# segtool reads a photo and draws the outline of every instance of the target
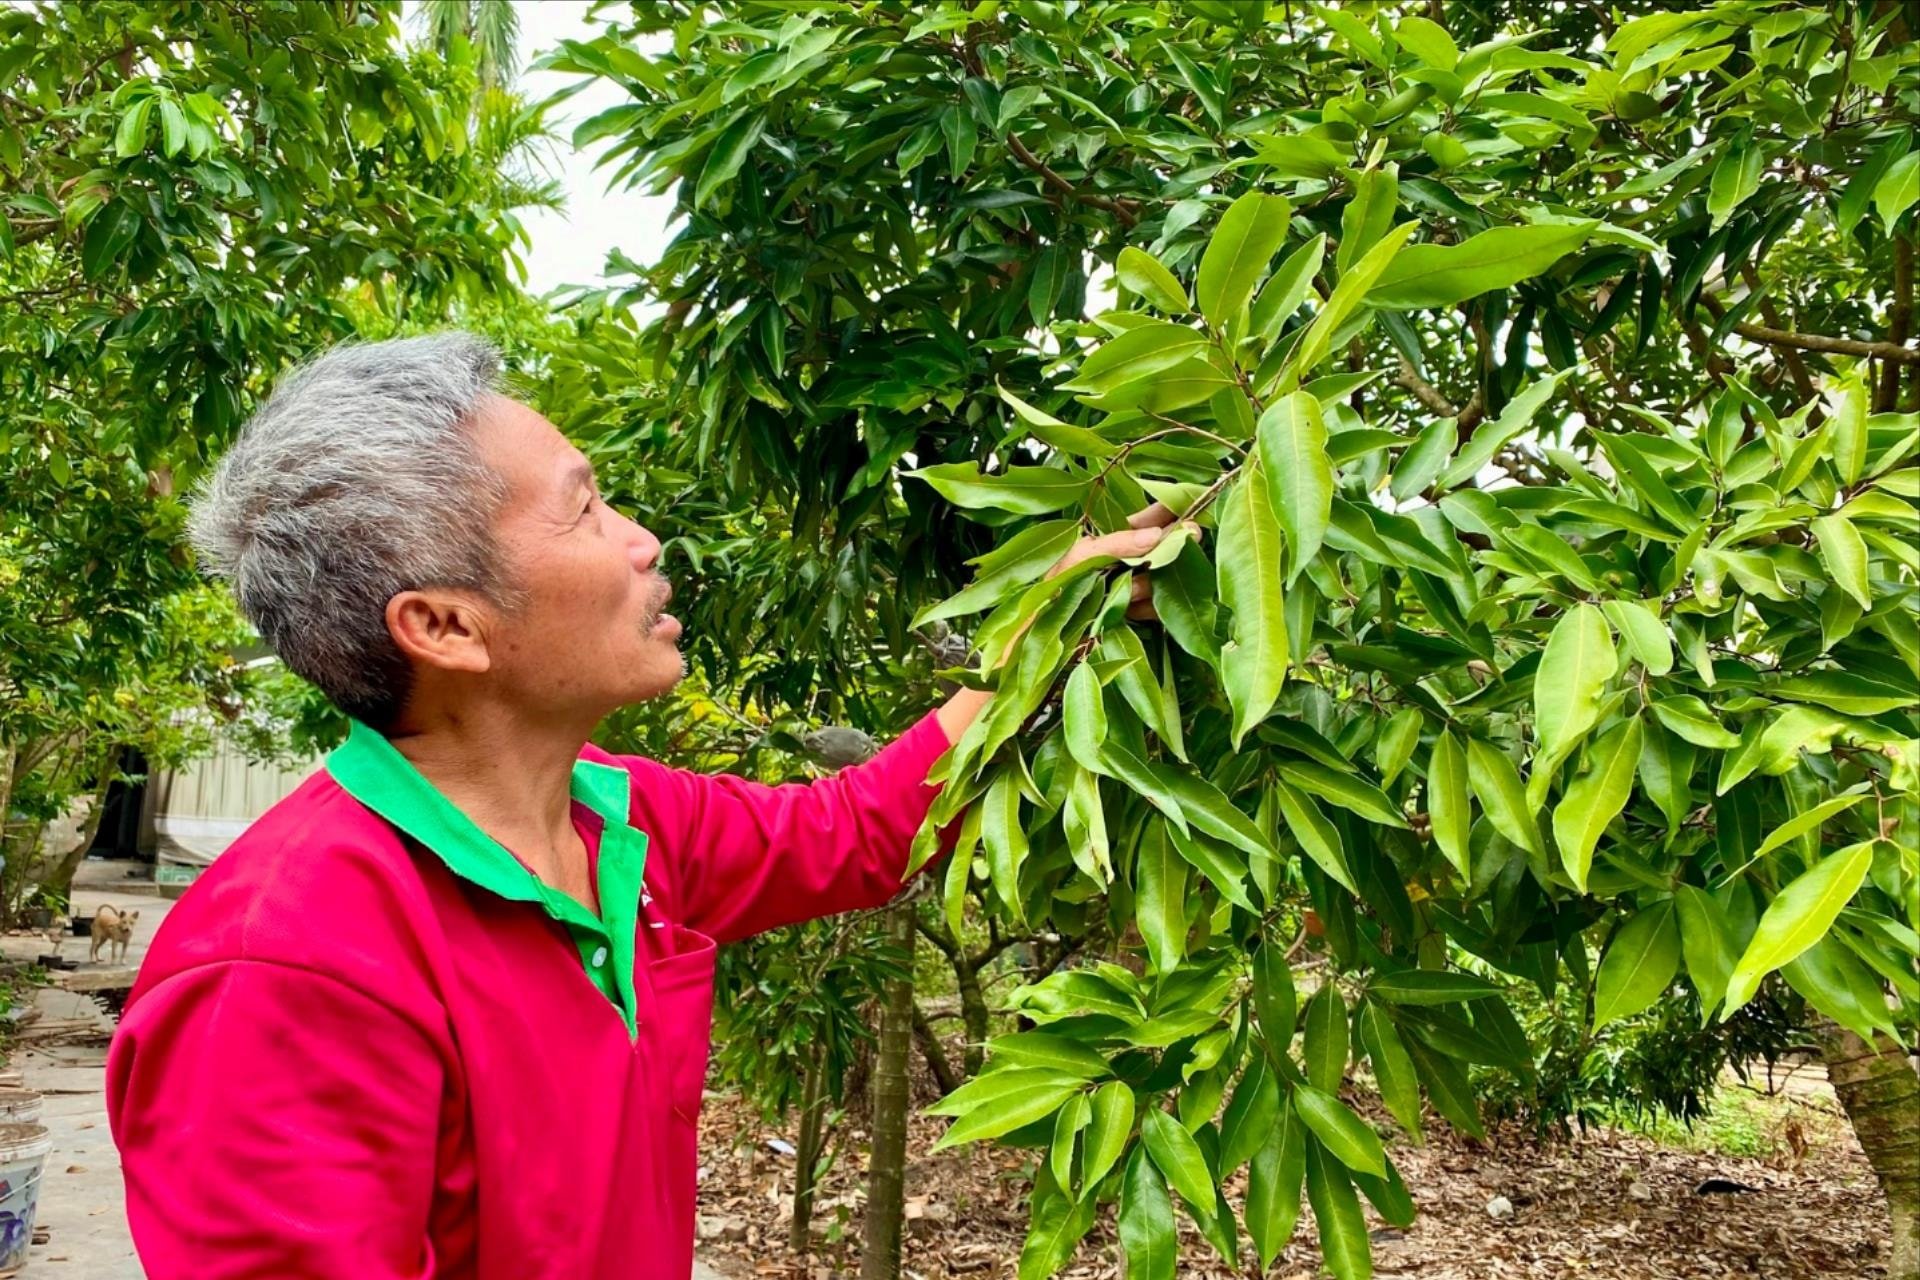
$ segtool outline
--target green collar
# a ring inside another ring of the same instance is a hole
[[[325,767],[338,784],[360,803],[433,852],[456,875],[502,898],[538,904],[550,918],[566,927],[577,946],[587,976],[618,1008],[631,1036],[637,1028],[634,984],[635,940],[648,837],[629,825],[630,774],[616,766],[578,759],[572,771],[570,795],[601,817],[603,828],[597,862],[601,914],[596,916],[577,900],[543,883],[517,858],[445,798],[381,733],[354,719],[347,739],[328,756]]]

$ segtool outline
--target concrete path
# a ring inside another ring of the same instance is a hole
[[[98,1043],[23,1048],[8,1065],[23,1072],[26,1086],[44,1093],[42,1122],[48,1127],[53,1148],[47,1162],[37,1213],[37,1225],[47,1229],[48,1242],[31,1248],[25,1280],[144,1280],[145,1274],[133,1250],[125,1216],[124,1190],[117,1153],[113,1147],[104,1102],[104,1067],[111,1024],[91,1001],[64,991],[43,988],[34,995],[43,1020],[95,1018],[103,1038]],[[126,883],[117,874],[127,863],[89,865],[90,874],[76,880],[74,913],[89,917],[102,902],[141,912],[126,963],[138,966],[156,927],[172,904]],[[46,951],[43,940],[7,938],[2,951],[28,958]],[[88,940],[75,938],[63,943],[63,956],[85,961]],[[726,1280],[703,1262],[696,1262],[693,1280]]]

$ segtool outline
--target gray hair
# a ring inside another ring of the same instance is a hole
[[[411,686],[411,665],[386,629],[385,606],[400,591],[433,587],[465,589],[506,604],[513,595],[499,574],[491,525],[505,494],[503,481],[480,461],[466,425],[499,384],[500,358],[495,347],[470,333],[452,333],[336,347],[282,378],[193,501],[189,530],[204,565],[230,582],[244,614],[289,668],[313,683],[341,710],[380,729],[392,725]]]

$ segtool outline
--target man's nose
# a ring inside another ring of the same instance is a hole
[[[643,573],[657,569],[663,547],[658,538],[645,527],[634,521],[627,520],[632,530],[629,552],[631,560],[637,570]]]

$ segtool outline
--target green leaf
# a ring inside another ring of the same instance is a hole
[[[1651,676],[1667,675],[1674,665],[1671,638],[1652,606],[1642,601],[1615,600],[1603,602],[1600,609],[1618,632],[1629,656],[1643,666]]]
[[[1262,414],[1257,425],[1257,443],[1260,460],[1259,473],[1285,539],[1289,568],[1286,580],[1289,587],[1318,552],[1328,526],[1335,486],[1334,470],[1327,454],[1327,432],[1318,399],[1302,390],[1274,401]]]
[[[1229,1177],[1264,1145],[1279,1113],[1281,1098],[1278,1082],[1265,1057],[1255,1055],[1243,1074],[1222,1119],[1219,1175],[1223,1179]]]
[[[1072,519],[1038,523],[1016,534],[992,552],[975,560],[976,576],[972,584],[946,600],[921,611],[912,621],[915,628],[989,607],[1038,579],[1064,556],[1080,536],[1080,524]]]
[[[1289,1107],[1282,1107],[1260,1150],[1253,1156],[1244,1215],[1264,1272],[1291,1240],[1297,1226],[1305,1167],[1304,1127]]]
[[[1168,369],[1122,382],[1097,397],[1083,397],[1083,404],[1109,412],[1136,409],[1149,413],[1170,413],[1207,401],[1219,392],[1235,385],[1232,378],[1209,360],[1191,357]]]
[[[1509,841],[1535,853],[1543,852],[1541,837],[1517,770],[1507,755],[1492,744],[1478,739],[1469,739],[1466,747],[1469,783],[1494,828]]]
[[[1453,1060],[1416,1038],[1405,1040],[1405,1046],[1436,1110],[1453,1126],[1472,1136],[1484,1137],[1484,1129],[1479,1117],[1477,1101],[1464,1070]]]
[[[1329,981],[1321,986],[1306,1005],[1303,1053],[1309,1082],[1318,1088],[1331,1092],[1337,1091],[1344,1078],[1348,1058],[1349,1032],[1346,1007],[1340,993]]]
[[[1376,974],[1368,983],[1367,994],[1397,1005],[1429,1006],[1478,1000],[1501,995],[1501,988],[1481,978],[1457,971],[1410,969]]]
[[[1822,859],[1780,891],[1767,908],[1729,980],[1722,1015],[1723,1020],[1749,1001],[1764,976],[1794,959],[1824,937],[1842,909],[1860,887],[1871,864],[1874,840],[1859,842]]]
[[[1809,526],[1816,539],[1820,560],[1834,581],[1865,609],[1872,609],[1873,603],[1868,573],[1868,552],[1860,535],[1846,516],[1830,515],[1814,519]]]
[[[1003,1095],[970,1111],[950,1126],[932,1149],[938,1151],[969,1142],[997,1138],[1052,1114],[1079,1090],[1076,1083],[1069,1085],[1044,1085]]]
[[[1274,271],[1260,291],[1250,313],[1250,327],[1254,336],[1269,343],[1278,335],[1285,321],[1297,311],[1306,298],[1323,260],[1327,236],[1321,233],[1288,255]]]
[[[1121,1081],[1113,1081],[1103,1085],[1091,1095],[1090,1122],[1083,1145],[1083,1194],[1090,1199],[1124,1152],[1130,1137],[1135,1114],[1135,1101],[1132,1089]]]
[[[1444,728],[1437,737],[1428,761],[1428,802],[1433,840],[1457,871],[1463,883],[1472,883],[1469,841],[1471,822],[1467,757],[1452,734]]]
[[[1020,514],[1044,514],[1081,501],[1087,490],[1089,478],[1050,467],[1013,466],[988,475],[973,463],[942,464],[903,473],[926,482],[954,505],[967,509],[994,509]]]
[[[1315,762],[1292,760],[1278,762],[1279,773],[1288,783],[1357,814],[1369,821],[1403,829],[1406,825],[1402,810],[1377,787],[1356,774],[1338,772]]]
[[[1436,483],[1442,489],[1454,488],[1477,476],[1508,442],[1531,426],[1533,420],[1573,370],[1563,370],[1532,382],[1509,401],[1495,420],[1489,423],[1483,422],[1447,468],[1440,475]]]
[[[1826,711],[1813,707],[1793,705],[1781,708],[1763,727],[1758,720],[1749,725],[1739,750],[1724,757],[1722,770],[1716,783],[1715,794],[1722,795],[1755,771],[1769,775],[1782,772],[1793,765],[1799,752],[1805,749],[1824,752],[1830,749],[1833,737],[1847,729],[1847,722]]]
[[[1188,866],[1173,847],[1163,823],[1151,822],[1139,841],[1135,874],[1136,921],[1156,973],[1167,974],[1177,968],[1185,953]]]
[[[1286,676],[1288,653],[1282,586],[1282,547],[1280,529],[1256,463],[1254,476],[1244,474],[1228,488],[1220,514],[1217,570],[1220,598],[1232,612],[1229,629],[1230,639],[1220,652],[1221,677],[1233,710],[1233,741],[1236,747],[1271,710]]]
[[[1380,732],[1376,741],[1375,756],[1383,785],[1390,785],[1409,760],[1417,746],[1424,718],[1418,708],[1408,707],[1395,714]]]
[[[1046,1068],[1014,1067],[983,1072],[928,1108],[928,1114],[961,1117],[1006,1098],[1048,1088],[1077,1088],[1080,1082],[1075,1075]]]
[[[1314,371],[1326,356],[1335,335],[1362,303],[1369,300],[1368,292],[1399,254],[1406,240],[1420,224],[1410,221],[1392,229],[1357,262],[1352,270],[1344,274],[1288,359],[1288,376],[1283,385],[1289,390]]]
[[[1648,905],[1630,917],[1614,933],[1597,973],[1593,1024],[1594,1030],[1647,1009],[1660,999],[1678,972],[1681,956],[1681,935],[1672,899]]]
[[[1390,491],[1396,501],[1405,503],[1424,492],[1446,468],[1458,440],[1458,425],[1454,418],[1440,418],[1431,423],[1420,432],[1413,443],[1401,456],[1392,474]]]
[[[1397,1030],[1383,1009],[1370,1002],[1363,1006],[1359,1020],[1360,1038],[1370,1061],[1380,1096],[1388,1109],[1406,1132],[1417,1140],[1422,1136],[1422,1116],[1418,1080],[1412,1061]]]
[[[1091,666],[1083,661],[1069,675],[1062,698],[1063,736],[1069,755],[1087,771],[1102,774],[1110,772],[1102,749],[1107,738],[1108,726],[1100,683]]]
[[[1178,854],[1218,889],[1222,896],[1237,906],[1251,912],[1256,910],[1246,891],[1247,863],[1237,860],[1221,845],[1198,835],[1170,830],[1170,842]],[[1190,822],[1196,816],[1188,809]]]
[[[1090,1106],[1086,1094],[1076,1094],[1057,1113],[1054,1133],[1049,1154],[1049,1167],[1054,1179],[1063,1191],[1070,1193],[1073,1185],[1072,1173],[1078,1134],[1090,1122]]]
[[[1553,814],[1554,835],[1565,869],[1578,890],[1584,894],[1595,848],[1607,825],[1626,807],[1642,748],[1640,721],[1636,718],[1609,731],[1590,751],[1591,768],[1569,785]]]
[[[1024,907],[1019,888],[1019,874],[1028,852],[1027,834],[1019,819],[1020,797],[1017,770],[1003,768],[990,784],[982,801],[982,841],[993,887],[1004,903],[1018,916],[1024,919]]]
[[[1214,1178],[1204,1155],[1191,1134],[1169,1114],[1157,1108],[1151,1108],[1144,1114],[1141,1133],[1144,1144],[1154,1163],[1165,1176],[1168,1185],[1197,1207],[1211,1207],[1215,1201]]]
[[[1059,245],[1050,245],[1036,258],[1031,272],[1028,291],[1028,312],[1036,328],[1044,328],[1050,323],[1072,268],[1068,252]],[[970,118],[956,112],[954,118],[965,122],[966,153],[970,156],[973,144],[973,135]],[[955,172],[963,171],[965,164],[955,163]],[[953,138],[949,136],[950,148]]]
[[[1148,1158],[1145,1147],[1136,1148],[1127,1165],[1118,1217],[1118,1231],[1126,1261],[1126,1280],[1175,1280],[1179,1243],[1175,1230],[1173,1207],[1164,1178]]]
[[[185,116],[177,102],[170,95],[158,99],[162,125],[163,148],[166,156],[170,158],[178,156],[188,143],[188,126]]]
[[[1216,590],[1216,573],[1205,552],[1196,543],[1190,542],[1182,547],[1175,561],[1150,575],[1155,611],[1168,635],[1186,652],[1212,665],[1218,662]]]
[[[1252,957],[1254,1008],[1270,1054],[1283,1058],[1288,1052],[1294,1032],[1297,1010],[1297,995],[1290,966],[1283,947],[1270,939],[1263,939]]]
[[[1424,243],[1401,250],[1366,297],[1369,304],[1389,309],[1446,308],[1466,299],[1537,276],[1584,243],[1598,223],[1591,219],[1576,222],[1490,229],[1451,247]]]
[[[1320,869],[1354,895],[1358,895],[1359,891],[1347,863],[1343,841],[1337,827],[1306,797],[1283,781],[1273,782],[1275,796],[1287,829]]]
[[[1063,1186],[1061,1192],[1035,1196],[1028,1233],[1017,1264],[1016,1280],[1047,1280],[1067,1263],[1094,1221],[1094,1206],[1088,1202],[1076,1201]]]
[[[149,119],[154,108],[155,99],[151,96],[143,96],[138,99],[122,114],[115,132],[114,144],[116,156],[123,159],[133,156],[144,150]]]
[[[1905,211],[1920,199],[1920,153],[1909,152],[1892,161],[1873,189],[1873,203],[1880,216],[1883,228],[1891,236],[1894,225]]]
[[[730,124],[715,141],[702,168],[695,190],[694,208],[703,208],[718,189],[733,180],[762,135],[766,124],[765,112],[752,111]]]
[[[1195,295],[1207,323],[1217,330],[1224,330],[1243,308],[1275,252],[1284,241],[1291,212],[1290,202],[1283,197],[1251,190],[1231,203],[1210,239],[1198,267]]]
[[[1308,1143],[1305,1155],[1305,1179],[1308,1197],[1315,1216],[1323,1258],[1328,1269],[1340,1280],[1371,1280],[1372,1270],[1369,1239],[1359,1201],[1345,1168],[1325,1154],[1317,1143]]]
[[[1711,218],[1710,229],[1717,229],[1726,222],[1734,210],[1757,190],[1766,159],[1766,152],[1746,137],[1738,137],[1729,142],[1715,166],[1710,177],[1707,208]]]
[[[1343,274],[1390,227],[1398,207],[1398,167],[1390,163],[1381,168],[1365,170],[1353,176],[1353,194],[1342,214],[1340,239],[1336,257],[1336,270]]]
[[[990,1039],[986,1045],[991,1060],[997,1064],[1002,1061],[1087,1079],[1094,1079],[1110,1074],[1110,1068],[1105,1058],[1084,1044],[1058,1033],[1034,1030],[1007,1034]]]
[[[1870,410],[1870,396],[1863,380],[1857,376],[1846,378],[1837,388],[1828,429],[1834,465],[1842,481],[1848,485],[1856,484],[1863,475],[1868,453],[1868,421]]]
[[[1871,716],[1920,704],[1920,691],[1886,684],[1844,671],[1826,670],[1802,673],[1779,680],[1769,686],[1768,692],[1816,704],[1852,715]]]
[[[1062,390],[1099,394],[1129,381],[1175,367],[1197,354],[1206,344],[1205,334],[1185,326],[1156,320],[1132,328],[1105,343],[1084,361],[1074,379],[1061,385]]]
[[[1702,889],[1691,885],[1679,885],[1674,892],[1686,968],[1708,1016],[1722,1002],[1736,959],[1735,944],[1725,916],[1718,903]]]
[[[1773,830],[1750,855],[1749,862],[1755,861],[1805,834],[1819,831],[1830,818],[1853,807],[1868,797],[1865,791],[1832,798],[1796,815]]]
[[[1657,721],[1643,724],[1643,741],[1639,772],[1644,793],[1657,804],[1666,818],[1669,839],[1680,829],[1694,805],[1692,785],[1697,753],[1692,743],[1663,729]]]
[[[1647,705],[1661,724],[1676,735],[1695,745],[1715,750],[1729,750],[1741,744],[1739,737],[1725,729],[1704,702],[1691,695],[1668,695],[1655,700],[1650,699]]]
[[[1309,1130],[1327,1150],[1349,1168],[1378,1177],[1386,1176],[1385,1153],[1376,1132],[1332,1094],[1310,1086],[1298,1086],[1293,1091],[1294,1108]]]
[[[1122,249],[1116,261],[1115,274],[1121,285],[1165,314],[1186,314],[1191,308],[1187,293],[1176,277],[1153,256],[1132,245]]]
[[[1902,130],[1888,138],[1849,178],[1835,209],[1834,219],[1837,231],[1844,237],[1850,236],[1869,204],[1879,181],[1893,161],[1905,153],[1909,145],[1908,135]]]
[[[1781,968],[1781,977],[1816,1009],[1870,1042],[1880,1030],[1897,1040],[1901,1033],[1889,1013],[1882,978],[1865,966],[1837,933],[1824,938]]]
[[[1394,25],[1394,35],[1397,42],[1427,65],[1441,71],[1453,71],[1459,59],[1459,51],[1451,35],[1438,23],[1418,15],[1401,18]]]
[[[1534,682],[1536,749],[1534,767],[1538,776],[1564,757],[1598,720],[1602,690],[1619,666],[1610,633],[1600,610],[1583,602],[1566,611],[1549,637]]]

